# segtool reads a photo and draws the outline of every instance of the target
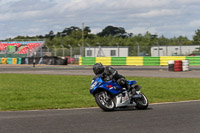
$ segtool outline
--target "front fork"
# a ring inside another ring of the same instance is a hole
[[[140,90],[142,87],[138,85],[131,85],[131,91],[130,89],[129,94],[131,101],[132,102],[136,101],[138,99],[142,98],[141,91]]]
[[[142,87],[138,85],[131,85],[131,88],[129,92],[133,95],[135,94],[139,94],[141,92],[139,91]]]

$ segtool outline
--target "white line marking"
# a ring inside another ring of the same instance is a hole
[[[183,101],[171,102],[167,102],[157,103],[153,103],[149,105],[157,105],[168,104],[179,103],[183,103],[196,102],[200,102],[200,100],[190,100],[188,101]]]
[[[34,110],[23,110],[19,111],[21,110],[17,111],[0,111],[1,112],[30,112],[45,111],[67,111],[80,110],[84,110],[97,109],[101,109],[98,107],[89,107],[87,108],[78,108],[66,109],[68,108],[64,109],[48,109]],[[190,101],[185,101],[171,102],[156,103],[153,103],[149,104],[150,106],[157,105],[171,104],[182,103],[196,102],[200,102],[200,100],[188,100]]]

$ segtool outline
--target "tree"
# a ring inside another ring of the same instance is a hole
[[[108,35],[117,36],[123,36],[125,33],[126,35],[126,33],[125,29],[121,27],[108,26],[106,27],[102,30],[103,31],[97,34],[97,35],[102,37],[103,36],[110,36]]]
[[[73,32],[78,30],[82,30],[78,27],[72,26],[68,28],[65,28],[62,32],[62,34],[69,35]]]
[[[47,34],[46,33],[45,38],[49,38],[51,40],[55,37],[54,32],[52,30]]]
[[[191,45],[192,44],[190,40],[186,37],[180,35],[177,39],[178,39],[177,42],[178,40],[178,45]]]
[[[91,31],[90,27],[86,26],[84,29],[84,30],[87,34],[91,32]]]
[[[52,40],[55,36],[53,31],[50,31],[49,34],[50,40]]]
[[[72,34],[68,35],[74,39],[79,40],[82,38],[82,31],[80,29],[72,32],[70,33]]]
[[[199,44],[200,42],[200,29],[198,29],[195,31],[195,35],[193,37],[193,44]]]
[[[37,35],[36,38],[42,39],[46,38],[42,35]]]

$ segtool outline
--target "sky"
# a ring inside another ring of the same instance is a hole
[[[128,33],[139,34],[143,34],[147,31],[153,34],[157,34],[159,36],[163,35],[168,38],[177,37],[181,35],[187,37],[191,40],[196,30],[200,28],[200,0],[0,0],[0,39],[3,39],[15,37],[19,35],[26,36],[44,35],[48,33],[52,30],[56,33],[64,30],[64,28],[68,28],[72,26],[82,27],[83,22],[85,26],[89,26],[92,32],[93,33],[97,33],[102,31],[106,26],[110,25],[118,27],[123,27]]]

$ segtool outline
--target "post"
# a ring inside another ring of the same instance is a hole
[[[82,56],[82,49],[80,44],[77,45],[80,47],[80,56]]]
[[[46,45],[47,49],[48,54],[49,52],[49,47],[47,46]]]
[[[157,41],[158,51],[158,57],[160,57],[160,46],[158,42]]]
[[[99,45],[98,50],[97,57],[101,57],[101,50],[100,52],[101,48],[100,44],[101,43],[97,42],[98,47]]]
[[[180,51],[180,57],[182,54],[182,45],[179,41]]]
[[[166,46],[166,56],[168,56],[168,46]]]
[[[72,47],[69,43],[68,45],[70,48],[70,58],[71,58],[70,62],[72,65]]]
[[[8,47],[7,45],[4,49],[5,51],[5,56],[4,54],[5,58],[7,57]]]
[[[61,45],[63,52],[63,58],[65,54],[64,50],[64,46],[62,45]]]
[[[80,56],[83,56],[84,52],[84,23],[82,23],[82,55]]]
[[[42,58],[43,54],[42,55],[43,51],[43,49],[42,51],[43,45],[40,50],[40,55]]]
[[[92,57],[96,57],[96,47],[94,47],[94,56]]]
[[[33,55],[33,67],[35,67],[36,62],[35,55],[36,57],[36,52],[34,52]]]
[[[119,45],[119,43],[116,43],[118,50],[118,58],[120,56]]]
[[[56,57],[56,49],[55,45],[53,45],[54,49],[54,54]]]
[[[89,48],[90,51],[90,46],[87,42],[87,45]],[[91,54],[90,58],[92,56]]]
[[[15,44],[15,53],[17,50],[17,46]]]
[[[138,42],[136,42],[137,46],[138,53],[137,51],[139,57],[140,50],[140,46]]]
[[[27,47],[27,57],[29,57],[29,47],[27,45],[26,49]]]

